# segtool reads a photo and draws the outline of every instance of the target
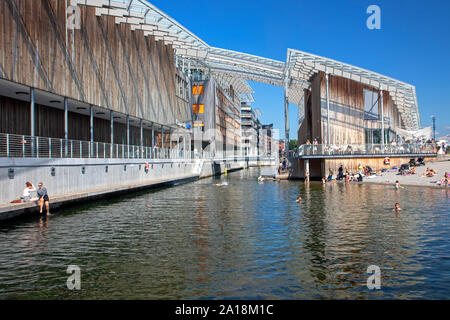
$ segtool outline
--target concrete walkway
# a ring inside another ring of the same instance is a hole
[[[131,185],[111,186],[107,188],[97,189],[79,193],[69,194],[53,197],[50,194],[50,212],[64,205],[67,205],[86,202],[108,197],[115,195],[119,196],[125,194],[146,189],[165,186],[168,185],[174,185],[194,181],[199,179],[199,175],[186,175],[175,178],[154,180],[141,184]],[[35,203],[22,203],[20,204],[0,204],[0,221],[12,219],[24,215],[34,214],[39,212],[39,206]]]
[[[441,180],[444,176],[445,172],[450,172],[450,161],[447,160],[443,161],[427,162],[425,166],[416,167],[417,174],[411,175],[406,176],[398,175],[398,172],[386,172],[382,173],[382,176],[368,179],[364,177],[364,183],[372,183],[392,185],[397,179],[401,185],[418,186],[434,187],[443,188],[443,186],[440,186],[433,182]],[[421,177],[425,171],[427,167],[433,169],[437,172],[437,175],[433,177]]]

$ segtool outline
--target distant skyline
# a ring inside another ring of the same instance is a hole
[[[431,0],[426,2],[405,0],[345,0],[341,1],[323,0],[312,1],[302,0],[276,1],[244,1],[230,0],[225,2],[198,0],[151,0],[151,2],[203,40],[212,46],[234,50],[269,58],[285,61],[288,48],[297,49],[344,62],[376,72],[416,86],[422,127],[432,126],[431,116],[436,114],[436,137],[450,135],[450,81],[447,77],[450,73],[450,20],[448,16],[450,9],[450,1]],[[284,136],[283,88],[253,82],[249,82],[254,91],[255,102],[253,106],[262,110],[262,123],[274,123],[274,127],[280,129],[280,134]],[[369,30],[366,25],[368,15],[365,9],[374,4],[381,8],[381,30]],[[297,119],[297,106],[290,105],[290,138],[296,139],[298,126]]]

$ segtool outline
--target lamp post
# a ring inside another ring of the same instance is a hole
[[[436,141],[436,119],[435,115],[433,115],[431,116],[432,122],[433,137],[434,141]]]

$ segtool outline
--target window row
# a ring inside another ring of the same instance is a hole
[[[192,94],[195,95],[203,95],[204,93],[204,86],[202,85],[194,85],[193,88]]]
[[[178,75],[176,75],[177,84],[176,91],[177,96],[183,99],[188,100],[189,100],[189,93],[188,86],[188,82]]]
[[[199,105],[195,104],[193,106],[193,113],[196,114],[203,114],[204,112],[204,105],[202,104]]]

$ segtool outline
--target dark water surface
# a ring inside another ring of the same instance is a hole
[[[227,175],[228,186],[216,187],[218,180],[210,179],[88,206],[63,210],[48,218],[37,217],[0,226],[0,299],[220,299],[224,298],[241,299],[383,299],[402,298],[448,299],[450,295],[449,191],[429,188],[408,187],[399,191],[380,185],[337,184],[324,186],[318,182],[306,186],[301,182],[271,182],[257,184],[258,168]],[[81,291],[69,291],[66,285],[68,275],[65,271],[69,265],[78,265],[81,270]],[[367,269],[372,264],[381,268],[381,290],[371,291],[366,287]],[[399,202],[404,210],[397,216],[392,210],[394,202]],[[295,201],[299,193],[304,199],[300,205]]]

